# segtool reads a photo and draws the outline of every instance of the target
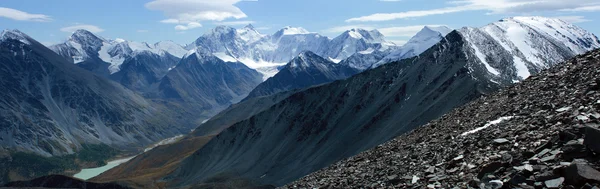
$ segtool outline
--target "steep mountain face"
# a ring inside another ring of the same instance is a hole
[[[24,179],[51,174],[62,174],[66,171],[76,171],[84,163],[96,164],[114,155],[114,149],[132,151],[159,140],[183,133],[196,126],[182,118],[190,115],[178,109],[169,109],[162,104],[157,104],[147,100],[122,86],[78,67],[23,33],[15,30],[7,30],[0,34],[0,85],[3,90],[0,93],[0,163],[0,183],[17,179]],[[86,152],[87,157],[79,156],[82,151]]]
[[[391,51],[388,55],[378,61],[374,66],[375,67],[391,62],[413,57],[417,56],[436,44],[442,40],[444,36],[445,36],[453,30],[449,28],[444,26],[433,27],[429,26],[425,26],[423,29],[414,36],[405,44],[400,48],[396,50]]]
[[[190,125],[167,117],[176,113],[165,114],[161,106],[156,106],[118,84],[99,77],[77,67],[21,32],[15,30],[11,31],[3,31],[1,43],[1,60],[2,64],[0,85],[7,90],[2,90],[2,106],[0,134],[0,143],[3,147],[16,149],[46,156],[70,154],[79,150],[84,143],[96,144],[101,143],[119,147],[134,146],[141,146],[165,137],[171,136],[189,129]],[[171,124],[179,126],[174,128]]]
[[[266,96],[282,92],[294,90],[331,82],[336,80],[345,79],[359,72],[352,68],[342,64],[337,64],[327,60],[309,51],[306,51],[301,53],[295,58],[287,64],[274,76],[259,85],[250,93],[246,99],[262,96]]]
[[[244,178],[264,184],[282,185],[336,161],[372,147],[439,116],[448,111],[498,87],[495,83],[489,81],[483,65],[469,60],[463,51],[464,43],[462,36],[455,32],[445,40],[417,58],[386,65],[376,69],[366,71],[349,79],[313,88],[297,93],[250,118],[237,123],[214,138],[205,146],[183,161],[178,170],[168,177],[173,186],[191,186],[217,178],[227,181],[228,178]]]
[[[205,184],[226,183],[230,181],[244,179],[260,184],[282,185],[339,160],[375,146],[440,116],[447,112],[480,96],[522,79],[516,75],[515,65],[503,58],[502,45],[498,45],[498,58],[480,58],[483,50],[476,46],[482,39],[472,37],[466,28],[449,34],[440,42],[417,57],[381,66],[364,72],[346,80],[308,89],[292,95],[268,109],[234,125],[223,131],[202,148],[184,160],[176,171],[166,178],[171,186],[197,186]],[[593,48],[597,42],[597,37],[585,32],[573,36],[589,36],[571,40],[581,42],[577,46]],[[557,41],[561,35],[536,35],[530,39],[543,39],[538,42]],[[554,57],[569,57],[578,54],[574,51],[555,51]],[[530,34],[540,34],[543,29],[529,27]],[[506,36],[505,41],[521,41],[510,36]],[[577,27],[564,23],[562,28],[575,28]],[[549,45],[542,50],[560,49]],[[517,48],[519,52],[525,52],[526,48]],[[545,62],[549,67],[557,62]],[[529,73],[535,73],[540,70],[531,69]],[[544,53],[539,55],[548,55],[553,53]],[[489,48],[494,48],[493,43]]]
[[[233,105],[207,120],[191,133],[184,138],[172,144],[157,147],[143,154],[137,156],[133,159],[92,179],[94,182],[112,182],[127,183],[131,186],[141,186],[144,188],[160,188],[156,182],[177,169],[181,161],[202,147],[216,135],[233,124],[246,119],[269,108],[275,104],[285,99],[297,91],[289,91],[272,95],[249,99]],[[235,185],[229,185],[230,188],[236,188]],[[243,188],[243,183],[238,187]]]
[[[109,76],[110,79],[118,82],[128,88],[145,94],[153,92],[153,85],[159,83],[162,78],[173,68],[180,62],[180,58],[170,54],[159,55],[148,51],[140,51],[133,53],[131,58],[126,59],[120,67],[120,71]]]
[[[54,45],[50,47],[53,51],[79,66],[87,70],[103,76],[108,76],[116,73],[121,70],[121,66],[126,60],[131,58],[135,55],[139,55],[139,52],[143,51],[150,52],[155,55],[168,57],[173,56],[180,58],[187,52],[183,47],[171,41],[165,41],[157,43],[153,45],[145,43],[126,41],[122,39],[111,40],[105,39],[85,30],[76,30],[67,41],[61,44]]]
[[[318,188],[322,187],[345,188],[423,188],[427,187],[446,188],[524,188],[528,187],[545,188],[591,188],[600,186],[600,165],[595,154],[600,152],[599,134],[600,108],[599,80],[600,76],[600,50],[595,50],[533,76],[520,83],[491,95],[480,98],[447,114],[440,118],[382,145],[340,162],[305,177],[282,188]]]
[[[390,50],[384,51],[376,51],[372,49],[367,50],[356,53],[355,54],[340,62],[339,64],[348,66],[357,70],[362,71],[366,70],[372,67],[374,63],[378,62],[390,54]],[[402,59],[397,59],[400,60]],[[393,60],[396,61],[398,60]]]
[[[258,41],[264,37],[264,35],[260,34],[255,28],[253,25],[249,24],[248,25],[241,29],[237,30],[241,38],[249,44],[251,44],[257,41]]]
[[[299,54],[304,51],[323,52],[327,47],[330,40],[325,36],[320,35],[316,33],[311,33],[302,28],[286,27],[256,43],[253,48],[256,52],[255,59],[271,62],[288,62]]]
[[[583,53],[596,48],[600,48],[600,42],[596,36],[578,27],[560,20],[540,17],[515,17],[513,18],[504,19],[481,28],[464,28],[460,29],[460,33],[464,36],[470,45],[470,49],[477,59],[486,66],[489,72],[497,76],[503,80],[511,80],[516,81],[524,79],[534,73],[579,54]]]
[[[111,74],[108,68],[111,64],[103,61],[100,57],[99,52],[104,44],[106,40],[91,33],[91,32],[84,30],[78,30],[71,35],[71,37],[64,43],[51,46],[49,48],[69,61],[77,64],[81,67],[87,70],[95,73],[101,75],[106,76]]]
[[[229,56],[234,57],[243,57],[247,56],[246,51],[247,46],[246,42],[235,28],[230,27],[226,26],[218,26],[210,32],[203,35],[196,40],[189,48],[198,47],[205,49],[212,53],[222,53]],[[257,31],[251,31],[248,29],[244,32],[248,33],[252,32],[253,33]]]
[[[358,52],[370,50],[387,50],[391,46],[395,46],[394,44],[389,42],[385,41],[383,34],[376,30],[369,31],[362,29],[352,29],[343,33],[339,36],[333,39],[329,44],[329,46],[323,54],[323,57],[329,58],[335,60],[343,60],[353,55]]]
[[[244,98],[252,89],[262,82],[262,75],[254,70],[249,68],[243,64],[238,62],[225,62],[213,55],[208,51],[198,47],[195,51],[184,56],[181,62],[166,75],[160,82],[158,86],[158,94],[160,98],[168,100],[173,100],[185,102],[187,106],[199,110],[204,114],[212,116],[233,103],[237,102]]]

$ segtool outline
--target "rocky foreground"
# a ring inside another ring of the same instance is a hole
[[[283,187],[284,188],[495,188],[598,188],[600,184],[600,112],[600,49],[580,56],[530,78],[518,84],[491,95],[482,97],[442,117],[407,134],[398,137],[382,145],[330,166]]]

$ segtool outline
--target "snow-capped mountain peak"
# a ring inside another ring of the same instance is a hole
[[[248,43],[253,43],[260,40],[265,36],[261,34],[254,28],[254,26],[250,24],[248,24],[248,25],[242,28],[237,30],[238,34],[242,40],[246,41]]]
[[[365,30],[357,29],[352,29],[348,31],[347,30],[348,35],[353,38],[360,39],[364,38],[365,37],[361,34],[362,33],[360,32]]]
[[[0,34],[0,42],[2,42],[8,39],[18,40],[19,41],[26,44],[31,44],[29,40],[28,40],[30,37],[18,30],[14,29],[15,30],[3,30]]]
[[[364,29],[358,28],[354,28],[344,32],[341,36],[345,37],[349,37],[357,39],[363,39],[368,43],[385,43],[386,41],[384,35],[379,32],[378,30],[374,30],[368,31]]]
[[[83,29],[79,29],[74,32],[73,33],[69,38],[68,40],[71,41],[73,41],[83,45],[86,44],[93,45],[97,45],[107,40],[105,40],[105,39],[96,35],[89,31]]]
[[[533,28],[537,31],[543,32],[560,40],[566,42],[565,44],[571,49],[577,53],[582,54],[588,51],[593,50],[598,47],[600,43],[597,37],[591,33],[586,31],[579,27],[559,19],[555,18],[550,18],[534,16],[535,17],[514,17],[506,19],[503,19],[503,22],[512,21],[517,22],[521,24],[527,25],[529,27]]]
[[[162,41],[154,44],[154,48],[158,49],[162,51],[167,52],[172,55],[179,58],[183,57],[187,52],[182,46],[172,41]]]
[[[109,74],[113,74],[119,71],[122,63],[128,58],[132,57],[140,52],[147,51],[163,57],[167,53],[177,57],[183,56],[186,52],[183,47],[172,42],[160,42],[153,45],[143,42],[137,42],[124,40],[119,38],[112,40],[108,40],[94,34],[86,30],[76,30],[69,38],[66,42],[51,46],[50,47],[53,51],[66,58],[73,61],[73,63],[80,63],[86,61],[97,61],[96,57],[105,62],[110,64],[108,68]]]
[[[480,28],[464,28],[459,31],[465,39],[471,50],[480,64],[484,65],[488,72],[499,77],[509,77],[514,82],[527,78],[532,74],[556,64],[576,55],[581,54],[593,49],[600,48],[600,42],[596,36],[576,26],[558,19],[539,17],[512,17],[498,21]]]
[[[295,35],[308,34],[312,33],[307,30],[301,27],[295,27],[287,26],[285,27],[279,31],[283,35]]]
[[[415,50],[417,54],[421,53],[425,50],[429,48],[440,41],[441,38],[445,36],[453,30],[445,26],[434,27],[426,26],[409,40],[404,46],[404,47],[408,47]]]
[[[316,60],[320,61],[321,57],[310,51],[303,51],[295,58],[289,63],[290,68],[307,68],[313,66],[314,66],[315,60]],[[323,59],[323,61],[327,61],[325,60]]]
[[[420,31],[423,32],[427,31],[431,32],[435,32],[439,33],[443,36],[445,36],[454,30],[446,26],[426,26]]]
[[[252,30],[256,30],[254,26],[251,24],[249,24],[245,26],[244,29]]]
[[[227,26],[226,26],[220,25],[222,26],[218,26],[213,29],[211,33],[208,34],[225,34],[234,33],[236,30],[234,28]]]
[[[453,30],[445,26],[440,26],[434,27],[430,26],[426,26],[421,30],[399,49],[393,51],[378,62],[373,65],[373,67],[377,67],[384,64],[391,62],[413,57],[419,55],[439,42],[449,33]]]

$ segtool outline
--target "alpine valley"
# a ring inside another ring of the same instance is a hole
[[[426,26],[402,46],[393,43],[377,30],[349,29],[333,39],[298,27],[285,27],[272,34],[262,34],[252,24],[239,28],[218,26],[186,45],[164,40],[153,44],[119,39],[107,39],[87,30],[76,30],[65,42],[47,47],[18,30],[4,30],[0,37],[0,108],[0,186],[55,187],[47,184],[65,183],[138,188],[271,188],[284,186],[324,168],[373,148],[425,125],[464,105],[493,94],[506,87],[529,84],[526,79],[570,59],[600,48],[600,40],[593,34],[561,19],[540,17],[511,17],[477,28],[465,27],[454,30],[444,26]],[[83,168],[102,166],[110,160],[131,157],[131,159],[85,182],[67,177],[47,175],[59,174],[72,176]],[[310,187],[327,187],[311,181]]]

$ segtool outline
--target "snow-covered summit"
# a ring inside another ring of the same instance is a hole
[[[68,59],[73,61],[73,63],[79,63],[87,61],[94,61],[98,58],[103,61],[110,64],[109,68],[110,74],[114,74],[120,70],[120,65],[128,58],[130,58],[142,51],[147,51],[160,56],[164,56],[167,54],[178,57],[182,57],[186,52],[183,47],[171,41],[158,42],[158,43],[152,45],[144,42],[139,42],[129,41],[118,38],[113,40],[103,38],[86,30],[76,30],[64,43],[53,45],[49,47],[58,54]]]
[[[462,28],[459,31],[465,39],[471,51],[475,54],[478,61],[485,66],[489,73],[498,77],[506,77],[511,78],[515,82],[526,78],[533,74],[576,55],[581,54],[593,49],[600,48],[600,42],[597,37],[575,25],[565,22],[559,19],[539,17],[512,17],[495,22],[480,28]]]
[[[445,36],[454,30],[446,26],[426,26],[419,32],[435,32],[441,34],[443,36]],[[417,37],[420,34],[416,34]]]
[[[256,30],[254,26],[250,24],[248,24],[248,25],[242,28],[237,30],[238,34],[239,34],[240,38],[248,43],[253,43],[262,39],[264,36]]]
[[[513,17],[508,19],[504,19],[504,21],[514,21],[523,24],[554,37],[561,41],[566,42],[565,44],[572,50],[579,54],[582,54],[588,51],[593,50],[600,47],[600,43],[597,37],[593,34],[579,27],[557,18],[535,17]]]
[[[414,36],[405,44],[401,48],[391,51],[390,54],[386,56],[382,59],[373,65],[373,67],[377,67],[384,64],[391,62],[413,57],[419,55],[439,42],[449,33],[453,30],[445,26],[440,26],[434,27],[430,26],[426,26],[421,30]]]
[[[301,27],[295,27],[287,26],[277,32],[280,33],[283,35],[295,35],[308,34],[312,33],[307,30]]]
[[[290,66],[293,67],[301,67],[305,68],[309,67],[314,66],[315,63],[317,63],[322,60],[326,60],[324,59],[313,52],[311,51],[302,51],[297,57],[292,60]],[[314,61],[317,60],[319,61]]]
[[[73,33],[69,38],[67,41],[74,42],[84,46],[84,48],[89,48],[87,47],[93,48],[95,49],[100,47],[103,42],[107,42],[107,40],[103,38],[96,35],[89,31],[81,29],[74,31]]]
[[[166,41],[161,41],[157,43],[154,44],[154,48],[157,49],[167,52],[176,57],[180,58],[184,56],[187,52],[183,47],[183,46],[172,41],[168,40]]]
[[[19,41],[26,44],[31,44],[31,42],[27,39],[31,38],[27,35],[18,30],[14,29],[12,30],[3,30],[0,34],[0,42],[3,42],[8,39],[18,40]]]
[[[386,42],[384,35],[379,32],[378,30],[374,30],[368,31],[364,29],[358,28],[354,28],[349,30],[348,30],[341,34],[340,36],[347,37],[351,37],[357,39],[363,39],[367,42],[372,43],[382,43]]]

